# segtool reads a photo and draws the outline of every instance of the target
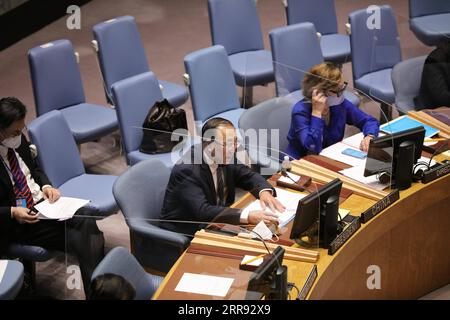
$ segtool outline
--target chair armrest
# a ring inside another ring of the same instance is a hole
[[[153,240],[161,242],[177,247],[182,251],[186,249],[190,242],[189,237],[175,232],[163,229],[159,227],[148,224],[142,225],[144,224],[130,224],[131,231],[136,233],[141,236],[148,238],[155,239]]]

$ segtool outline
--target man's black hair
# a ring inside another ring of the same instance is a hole
[[[7,97],[0,99],[0,130],[4,130],[10,127],[16,121],[24,119],[26,115],[27,110],[25,105],[18,99],[14,97]]]

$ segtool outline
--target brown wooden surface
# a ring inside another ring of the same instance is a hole
[[[313,299],[416,299],[438,288],[450,283],[450,255],[447,250],[450,243],[450,174],[426,185],[416,182],[411,188],[400,193],[401,199],[366,224],[333,256],[328,256],[326,249],[318,249],[320,256],[317,266],[319,275],[308,298]],[[236,279],[225,299],[245,299],[245,286],[252,272],[239,270],[239,260],[235,258],[228,258],[185,252],[170,271],[163,283],[155,294],[154,299],[220,299],[216,297],[174,291],[183,273],[188,272],[230,277]],[[284,259],[283,263],[288,267],[288,281],[294,282],[301,289],[314,264]],[[376,202],[355,194],[346,199],[339,207],[350,210],[350,214],[358,216]],[[368,277],[367,268],[371,265],[378,265],[381,270],[381,290],[369,290],[366,285]],[[254,200],[253,196],[247,195],[235,203],[235,207],[244,207]],[[446,156],[438,155],[435,160],[444,160]],[[288,237],[290,228],[281,237]]]

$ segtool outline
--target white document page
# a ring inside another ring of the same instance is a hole
[[[41,219],[64,220],[72,218],[76,211],[90,202],[90,200],[79,199],[75,198],[67,197],[61,197],[59,200],[51,204],[46,200],[36,205],[35,207],[39,212],[38,216],[40,220]]]
[[[346,169],[342,170],[339,172],[348,177],[367,185],[377,190],[381,191],[389,185],[389,183],[385,184],[380,183],[376,176],[376,175],[369,176],[364,178],[364,174],[365,166],[355,166],[357,167],[353,167]]]
[[[294,181],[297,182],[300,180],[301,176],[288,172],[285,173],[290,177],[290,178],[282,176],[278,179],[279,181],[290,184],[294,184]]]
[[[4,272],[5,273],[8,262],[7,260],[0,260],[0,284],[4,276]]]
[[[174,291],[184,292],[207,295],[214,296],[225,297],[227,294],[234,280],[233,278],[220,277],[214,276],[205,275],[188,273],[184,273],[177,286]]]
[[[299,200],[305,197],[306,195],[288,191],[279,188],[275,188],[277,194],[277,198],[280,202],[280,203],[284,205],[286,209],[282,214],[277,212],[279,221],[280,222],[279,226],[284,227],[287,223],[293,219],[296,213],[297,208]],[[255,200],[245,208],[242,210],[246,211],[250,211],[261,210],[260,200]],[[265,210],[270,210],[269,208]]]

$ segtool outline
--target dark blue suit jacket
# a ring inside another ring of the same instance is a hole
[[[259,197],[259,192],[264,189],[269,188],[276,192],[272,187],[263,177],[246,166],[242,164],[230,164],[224,166],[225,174],[225,182],[228,190],[226,200],[226,206],[218,206],[217,199],[213,178],[209,167],[206,163],[196,164],[190,164],[180,163],[173,167],[167,188],[161,213],[161,219],[191,221],[208,222],[212,221],[217,222],[235,224],[239,224],[240,218],[241,210],[227,207],[235,202],[235,189],[238,187],[251,192],[255,197]],[[161,226],[174,231],[188,234],[192,234],[203,225],[201,224],[162,223]]]

